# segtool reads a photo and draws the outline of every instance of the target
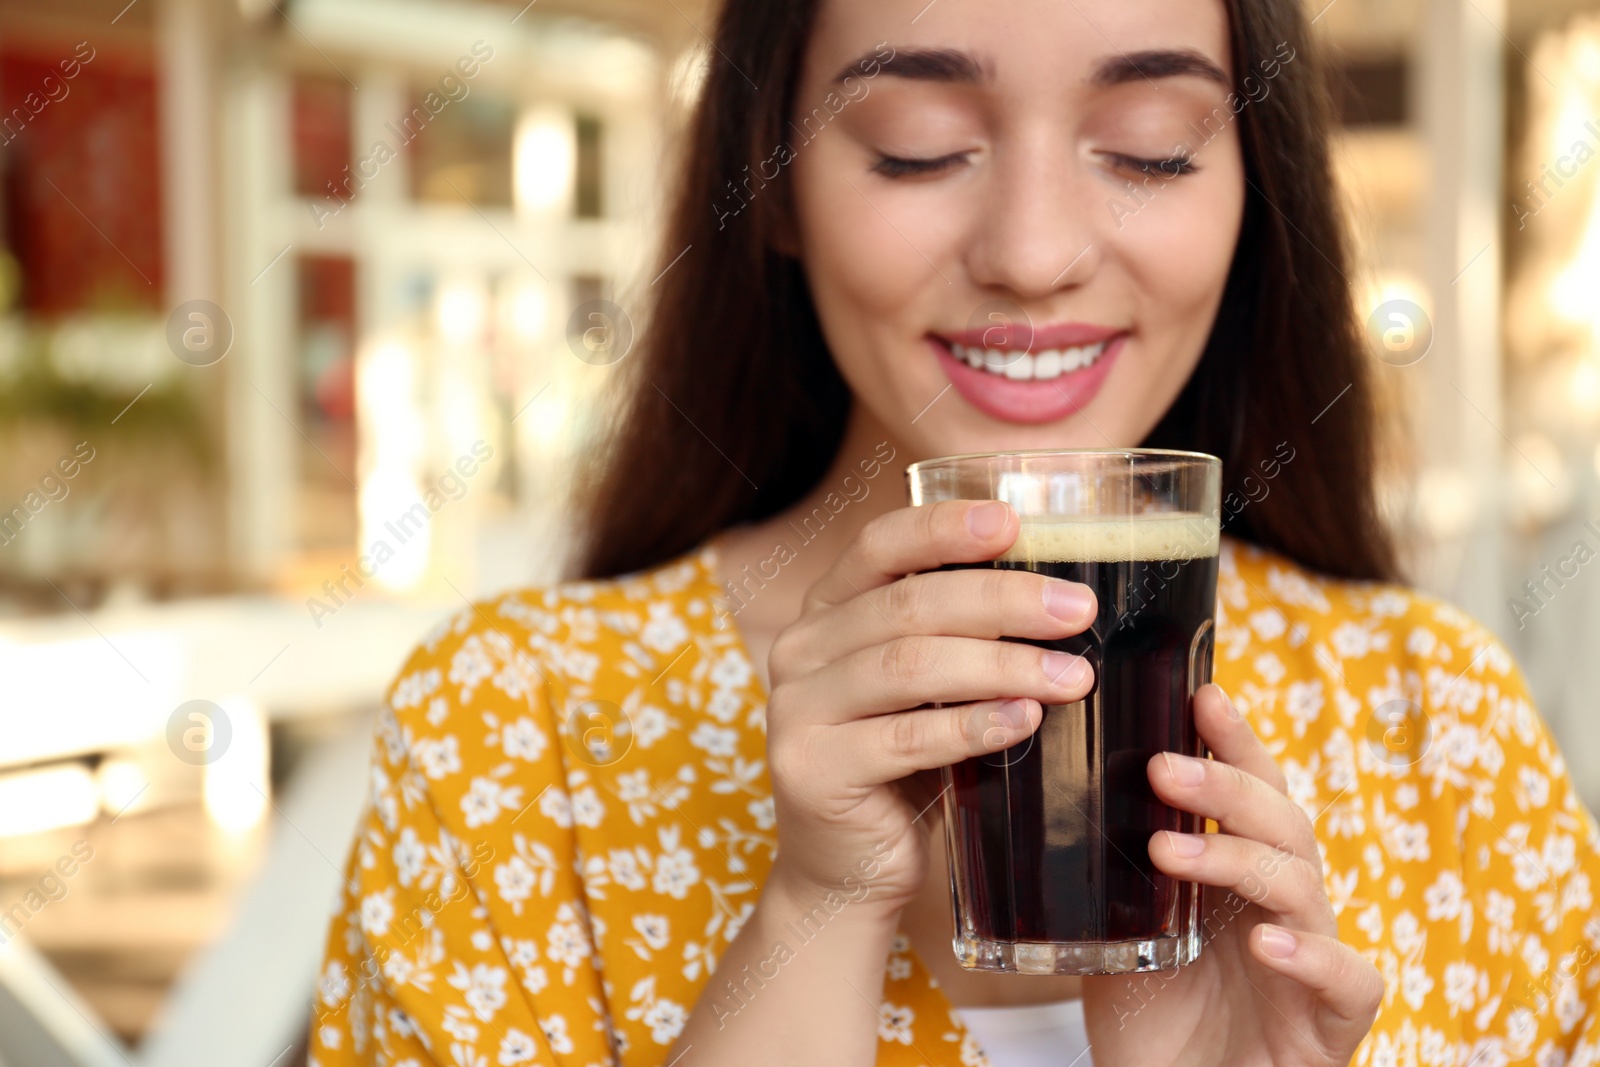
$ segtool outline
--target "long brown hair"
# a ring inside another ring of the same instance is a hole
[[[760,164],[791,139],[786,127],[818,0],[726,0],[719,16],[709,72],[691,124],[654,292],[639,348],[619,366],[620,427],[575,484],[589,487],[579,504],[588,537],[577,565],[580,576],[598,579],[639,570],[675,557],[731,525],[768,518],[811,491],[836,456],[852,400],[823,339],[800,264],[774,247],[789,207],[784,174],[767,183]],[[1244,106],[1237,116],[1248,187],[1238,246],[1210,339],[1187,385],[1143,445],[1210,452],[1224,460],[1225,530],[1332,576],[1389,580],[1398,574],[1393,543],[1375,504],[1376,421],[1365,346],[1346,277],[1347,249],[1329,166],[1329,96],[1312,56],[1299,0],[1227,0],[1237,82],[1277,60],[1270,92]]]

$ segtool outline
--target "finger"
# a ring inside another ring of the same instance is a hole
[[[959,500],[893,510],[868,522],[835,561],[834,565],[807,591],[802,610],[806,612],[845,601],[913,573],[933,570],[946,564],[980,562],[993,559],[1011,545],[1021,528],[1015,511],[1003,502]]]
[[[826,745],[850,786],[867,787],[891,781],[916,772],[948,766],[968,758],[998,753],[1028,739],[1042,720],[1042,708],[1037,700],[1012,698],[987,700],[957,706],[915,709],[846,724],[825,730]]]
[[[1300,806],[1256,776],[1218,759],[1198,759],[1174,753],[1158,753],[1148,763],[1148,777],[1158,797],[1172,807],[1215,820],[1223,832],[1274,846],[1286,848],[1301,856],[1319,857],[1310,821]]]
[[[1280,793],[1287,793],[1286,780],[1282,770],[1261,742],[1251,725],[1239,713],[1236,706],[1221,687],[1215,684],[1209,684],[1196,691],[1193,702],[1197,729],[1214,757],[1262,780]]]
[[[1337,928],[1321,874],[1320,863],[1265,844],[1225,834],[1191,834],[1163,831],[1153,834],[1147,849],[1155,866],[1171,877],[1226,889],[1284,918],[1288,923],[1302,929],[1333,933]]]
[[[784,635],[785,676],[801,675],[858,650],[914,634],[996,639],[1004,636],[1042,640],[1060,640],[1082,632],[1094,619],[1098,608],[1093,591],[1084,584],[1053,579],[1036,573],[983,568],[912,575],[806,617]]]
[[[1031,698],[1050,705],[1081,701],[1093,687],[1094,673],[1090,664],[1081,657],[1020,642],[924,635],[899,638],[850,654],[787,683],[785,702],[796,708],[814,709],[819,721],[841,723],[933,702],[951,704],[1013,696]]]
[[[1347,1059],[1367,1034],[1383,1000],[1385,982],[1374,965],[1349,946],[1332,937],[1268,924],[1258,924],[1249,937],[1250,952],[1263,966],[1301,983],[1319,996],[1320,1004],[1313,1018],[1313,1030],[1339,1063]]]

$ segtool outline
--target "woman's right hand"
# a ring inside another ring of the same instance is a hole
[[[807,591],[799,618],[777,636],[769,655],[768,752],[781,845],[769,881],[800,901],[814,902],[833,892],[861,901],[861,884],[870,879],[869,901],[896,914],[918,890],[926,872],[928,823],[896,780],[1009,747],[1029,736],[1042,720],[1042,706],[1082,700],[1093,686],[1092,670],[1083,659],[998,637],[1059,640],[1086,630],[1096,615],[1094,595],[1086,586],[1028,572],[982,568],[930,573],[943,566],[991,561],[1012,545],[1020,529],[1015,511],[1003,502],[960,500],[900,509],[874,519],[851,541],[830,570]]]

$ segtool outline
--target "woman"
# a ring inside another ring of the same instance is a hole
[[[645,345],[621,366],[632,407],[591,481],[585,579],[476,603],[429,637],[400,675],[380,720],[372,794],[334,922],[310,1045],[315,1064],[1211,1064],[1570,1064],[1600,1057],[1600,917],[1591,894],[1600,842],[1504,648],[1470,618],[1402,587],[1372,498],[1373,416],[1329,175],[1326,108],[1294,0],[880,0],[729,0],[719,20]],[[1156,834],[1147,847],[1157,868],[1207,885],[1205,951],[1174,974],[1081,978],[966,973],[952,959],[936,768],[1025,740],[1043,712],[1088,692],[1093,671],[998,637],[1056,638],[1081,631],[1094,606],[1086,588],[1013,571],[922,572],[997,557],[1018,534],[1017,515],[998,502],[903,508],[903,465],[943,453],[1142,444],[1221,455],[1227,483],[1215,679],[1194,701],[1213,760],[1151,759],[1150,786],[1170,805],[1215,820],[1215,834]]]

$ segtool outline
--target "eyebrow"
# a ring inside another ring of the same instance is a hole
[[[872,71],[912,80],[974,85],[993,81],[993,64],[970,53],[953,49],[899,48],[886,62],[876,53],[869,53],[848,64],[833,80],[839,83],[850,77],[869,77]],[[1150,80],[1195,75],[1228,88],[1232,87],[1229,77],[1217,64],[1200,52],[1190,49],[1153,49],[1109,57],[1099,63],[1087,82],[1095,88],[1107,88],[1140,79]]]

